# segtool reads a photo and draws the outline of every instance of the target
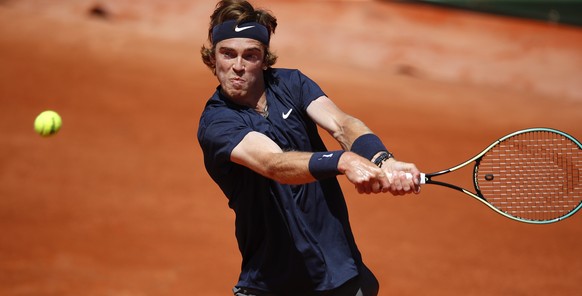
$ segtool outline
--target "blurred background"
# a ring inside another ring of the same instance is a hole
[[[209,18],[215,6],[215,1],[109,0],[0,0],[0,205],[0,295],[230,295],[241,265],[234,235],[234,216],[221,192],[205,172],[196,134],[200,112],[218,84],[215,78],[200,60],[199,49],[206,42]],[[401,160],[415,162],[421,170],[429,172],[453,166],[469,158],[505,134],[527,127],[553,127],[582,139],[582,37],[580,1],[325,1],[257,0],[250,3],[271,10],[280,22],[271,45],[280,57],[276,67],[298,68],[315,80],[341,108],[366,122]],[[426,186],[418,197],[361,196],[340,176],[350,210],[351,223],[365,260],[381,281],[380,295],[576,295],[582,278],[581,214],[545,227],[526,225],[498,216],[478,202],[448,189]],[[61,113],[64,128],[54,137],[42,138],[33,132],[34,117],[47,108]],[[471,180],[461,171],[446,180],[471,188]],[[329,149],[340,147],[324,134]]]
[[[542,0],[524,0],[502,1],[480,0],[426,0],[422,1],[416,1],[457,8],[509,16],[514,16],[539,20],[554,23],[566,24],[579,26],[582,25],[582,1],[578,0],[558,0],[554,1]],[[403,1],[407,3],[412,1]]]

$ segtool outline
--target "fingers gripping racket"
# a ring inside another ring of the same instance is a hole
[[[505,136],[495,142],[474,157],[454,167],[433,173],[421,174],[421,184],[431,184],[443,186],[460,191],[478,200],[505,217],[522,222],[538,224],[544,224],[556,222],[571,216],[582,207],[582,144],[570,135],[557,130],[545,128],[533,128],[518,131]],[[456,170],[470,164],[474,162],[473,177],[474,193],[458,186],[434,180],[433,178]]]

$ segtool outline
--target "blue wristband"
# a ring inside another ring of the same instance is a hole
[[[318,180],[334,177],[340,173],[338,167],[338,163],[341,156],[345,151],[343,150],[336,150],[338,151],[315,152],[311,157],[309,161],[309,170],[312,176]]]
[[[370,160],[379,152],[384,151],[388,152],[387,148],[384,145],[380,139],[376,135],[369,133],[371,134],[365,134],[357,138],[353,143],[351,147],[351,151],[365,158]]]

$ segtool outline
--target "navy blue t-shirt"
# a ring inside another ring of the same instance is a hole
[[[337,179],[332,178],[301,185],[284,185],[263,176],[245,167],[230,161],[231,152],[249,132],[256,131],[269,137],[285,151],[327,151],[315,124],[305,111],[311,102],[325,94],[317,84],[297,70],[283,69],[270,69],[265,71],[266,91],[269,115],[266,119],[252,108],[235,104],[222,95],[219,87],[207,103],[200,120],[198,138],[204,154],[205,167],[212,178],[219,186],[229,200],[229,206],[236,214],[236,236],[242,257],[241,272],[237,286],[273,292],[327,290],[338,287],[358,274],[357,270],[361,262],[361,256],[356,246],[349,223],[346,204]]]

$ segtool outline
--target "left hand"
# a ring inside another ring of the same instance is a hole
[[[388,177],[390,184],[389,188],[386,190],[395,195],[402,195],[412,193],[418,194],[420,191],[420,172],[414,164],[398,161],[393,158],[391,158],[384,161],[381,168]],[[407,173],[412,174],[412,179],[406,176]]]

